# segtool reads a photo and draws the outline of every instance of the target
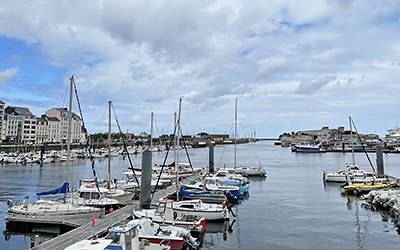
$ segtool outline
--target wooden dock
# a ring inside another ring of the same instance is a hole
[[[132,205],[128,205],[113,212],[107,215],[101,219],[96,219],[96,225],[93,229],[91,223],[84,224],[79,227],[57,237],[43,243],[36,247],[30,248],[33,250],[47,250],[64,249],[69,246],[79,241],[93,237],[95,235],[100,235],[106,233],[109,228],[116,225],[121,224],[128,220],[132,215],[132,211],[139,208],[139,201],[135,201]],[[158,190],[153,197],[153,202],[168,195],[175,191],[175,187],[176,186],[172,185],[164,189]]]

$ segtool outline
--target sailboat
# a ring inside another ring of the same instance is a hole
[[[37,193],[37,197],[46,196],[57,196],[64,193],[63,199],[54,200],[44,199],[40,199],[30,204],[23,203],[15,206],[11,200],[7,201],[8,207],[8,214],[7,221],[12,222],[23,222],[29,220],[43,221],[42,223],[59,220],[60,221],[71,219],[81,223],[88,221],[92,215],[98,218],[104,216],[104,211],[103,209],[86,206],[77,202],[77,200],[70,200],[65,197],[69,191],[69,183],[66,182],[58,188]]]
[[[79,190],[79,194],[80,198],[85,197],[82,193],[90,193],[92,194],[97,192],[95,191],[99,191],[98,196],[100,197],[105,195],[108,198],[117,200],[119,205],[126,205],[132,202],[132,201],[136,196],[134,192],[126,190],[119,188],[115,185],[112,185],[111,172],[111,157],[108,157],[107,174],[108,172],[107,179],[107,186],[99,189],[95,187],[94,183],[87,183],[80,186]],[[110,100],[108,103],[109,112],[108,131],[108,151],[107,155],[111,155],[111,146],[112,142],[111,135],[111,123],[112,103]],[[91,197],[93,196],[88,196]]]
[[[240,174],[244,176],[251,177],[259,176],[264,177],[266,176],[266,172],[262,165],[260,163],[259,167],[251,167],[247,165],[244,165],[237,167],[237,118],[237,97],[235,100],[235,123],[234,142],[234,171],[238,174]]]

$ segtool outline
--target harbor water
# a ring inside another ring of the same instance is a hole
[[[258,165],[262,163],[269,176],[265,179],[252,179],[250,186],[250,195],[236,210],[237,216],[231,223],[210,225],[204,241],[203,249],[348,249],[399,249],[400,238],[394,224],[381,213],[365,209],[361,206],[362,200],[342,196],[340,185],[324,185],[322,178],[322,171],[343,168],[346,162],[351,162],[351,153],[320,153],[310,154],[292,153],[289,148],[282,148],[269,142],[259,142],[238,145],[238,164]],[[77,187],[80,179],[93,177],[88,160],[78,160],[73,163],[48,164],[41,167],[37,164],[29,165],[0,165],[0,228],[3,233],[6,228],[4,219],[7,215],[7,206],[5,202],[9,199],[34,201],[36,192],[60,186],[65,180]],[[0,243],[0,250],[12,249],[29,249],[32,236],[3,234]],[[224,166],[233,167],[233,144],[215,147],[215,162],[218,167]],[[384,156],[386,174],[400,176],[400,155],[388,154]],[[208,163],[208,148],[189,149],[192,163],[198,167],[206,167]],[[121,157],[112,158],[112,178],[121,178],[129,163]],[[106,177],[107,167],[107,159],[98,159],[95,164],[99,177]],[[370,170],[369,164],[364,154],[358,153],[356,157],[356,163],[365,170]],[[153,163],[161,163],[166,153],[153,153]],[[133,156],[135,166],[140,167],[141,162],[140,155]],[[375,154],[370,154],[373,163],[375,163]],[[183,151],[180,159],[186,159]]]

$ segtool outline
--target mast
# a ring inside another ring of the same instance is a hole
[[[176,124],[175,149],[175,158],[176,184],[176,189],[177,201],[179,201],[179,148],[180,130],[180,122],[181,110],[182,98],[179,99],[179,104],[178,115],[176,120]]]
[[[149,147],[151,151],[152,148],[153,132],[153,126],[154,114],[155,113],[151,112],[151,127],[150,138],[150,142]]]
[[[72,101],[73,89],[74,77],[75,76],[71,75],[70,80],[70,88],[69,99],[68,118],[67,138],[67,161],[69,161],[70,155],[71,138],[72,116]]]
[[[108,175],[107,188],[110,189],[111,181],[111,142],[112,144],[111,135],[111,118],[112,102],[110,101],[108,101],[109,114],[108,129]]]
[[[235,123],[234,140],[234,168],[236,168],[237,162],[237,151],[236,153],[237,149],[237,98],[235,98]]]
[[[353,141],[352,125],[352,120],[351,116],[349,116],[350,130],[350,138],[351,142],[352,156],[352,163],[354,167],[355,164],[354,148]]]

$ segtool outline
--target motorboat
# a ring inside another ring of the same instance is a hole
[[[159,244],[151,243],[147,240],[139,240],[138,234],[138,230],[136,226],[126,225],[121,225],[119,226],[115,226],[109,229],[109,231],[106,237],[97,239],[85,240],[80,241],[64,249],[67,250],[170,250],[171,248],[165,244]]]
[[[165,203],[165,210],[172,210],[172,214],[174,215],[174,219],[180,218],[180,220],[184,220],[188,217],[194,220],[198,220],[204,217],[206,221],[221,220],[229,219],[228,209],[224,208],[222,204],[216,204],[204,203],[200,200],[196,200],[174,201],[169,199],[165,199],[161,202]],[[164,213],[170,213],[170,211]]]
[[[135,210],[134,209],[133,213],[136,218],[150,218],[154,222],[162,224],[172,225],[181,227],[190,230],[198,235],[200,235],[205,232],[206,226],[206,220],[204,217],[192,216],[187,216],[183,213],[174,211],[173,207],[173,200],[163,199],[158,204],[157,209]]]
[[[196,239],[192,237],[189,230],[179,227],[168,225],[162,225],[155,223],[151,220],[146,218],[141,219],[135,219],[128,222],[127,225],[133,227],[137,228],[137,235],[139,240],[147,240],[151,243],[160,244],[165,244],[169,246],[174,250],[180,250],[189,247],[189,249],[196,249],[200,246]]]
[[[301,153],[315,153],[326,152],[322,150],[321,149],[319,146],[309,145],[295,144],[297,145],[292,146],[292,152]]]
[[[266,176],[266,172],[265,170],[262,166],[256,167],[242,166],[235,168],[235,173],[241,174],[241,175],[249,177],[264,177]]]

